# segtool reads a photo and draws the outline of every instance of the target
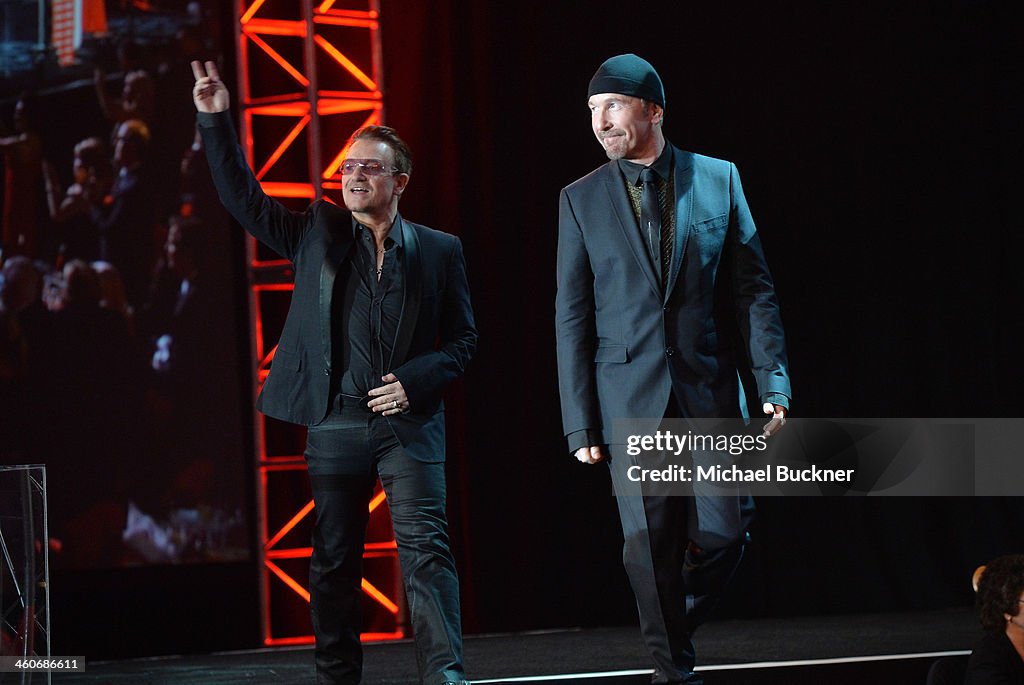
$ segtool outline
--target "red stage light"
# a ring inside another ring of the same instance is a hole
[[[323,117],[339,117],[345,127],[382,123],[379,0],[366,0],[366,10],[333,9],[334,0],[324,0],[307,20],[274,15],[277,10],[289,11],[289,6],[255,0],[246,8],[240,5],[237,26],[240,100],[242,111],[241,138],[249,160],[266,193],[299,210],[303,203],[324,197],[324,191],[340,190],[336,175],[347,149],[338,150],[337,121],[324,122]],[[262,560],[265,570],[261,584],[263,641],[267,645],[309,644],[308,624],[296,625],[294,612],[279,611],[279,602],[270,602],[272,587],[286,587],[286,593],[308,602],[307,580],[294,564],[310,557],[311,547],[290,543],[312,519],[313,503],[307,496],[295,502],[296,476],[306,469],[300,450],[304,437],[302,428],[271,421],[257,414],[256,431]],[[262,384],[268,374],[292,283],[292,265],[285,260],[261,257],[254,241],[249,241],[250,293],[257,383]],[[366,568],[369,575],[362,583],[363,591],[381,613],[363,640],[397,639],[405,636],[402,586],[394,537],[367,543],[364,558],[376,560]],[[351,35],[350,30],[365,31],[371,48],[368,56],[339,43],[337,35]],[[281,125],[261,127],[255,136],[253,123],[264,117],[291,117],[297,120],[280,139]],[[280,163],[285,154],[306,157],[306,174],[297,174]],[[371,521],[389,516],[382,490],[370,502]],[[296,58],[295,44],[288,41],[302,41],[302,65],[290,61],[281,52]],[[271,61],[250,59],[250,44],[257,46]],[[286,92],[265,92],[280,82],[299,84]],[[317,82],[330,76],[335,89],[320,89]],[[358,85],[350,91],[335,88],[353,78]],[[330,58],[311,65],[321,51]],[[337,74],[325,74],[325,66],[336,65]],[[252,97],[252,84],[260,85],[259,97]],[[262,131],[277,131],[269,141]],[[274,47],[264,38],[275,37]],[[376,530],[386,529],[382,520]],[[333,33],[321,36],[320,29]]]

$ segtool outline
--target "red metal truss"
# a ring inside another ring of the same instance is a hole
[[[295,210],[340,189],[338,169],[345,156],[347,136],[359,126],[382,123],[381,62],[379,0],[238,0],[236,27],[243,149],[265,192]],[[311,643],[308,578],[313,507],[303,457],[305,429],[256,415],[256,432],[261,569],[262,635],[266,645]],[[379,487],[370,505],[371,512],[364,558],[365,640],[404,638],[407,608],[385,496]],[[291,264],[249,240],[250,300],[257,385],[262,385],[269,371],[293,288]]]

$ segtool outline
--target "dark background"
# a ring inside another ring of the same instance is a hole
[[[462,387],[451,439],[453,529],[460,538],[467,624],[474,631],[631,621],[634,611],[619,557],[620,534],[605,467],[583,467],[568,456],[561,437],[553,346],[554,273],[558,190],[606,160],[589,127],[585,88],[596,67],[610,55],[635,51],[657,67],[667,90],[665,135],[679,147],[736,162],[774,274],[788,338],[796,417],[1020,416],[1020,370],[1014,358],[1021,322],[1020,235],[1010,217],[1010,195],[1019,161],[1020,63],[1010,51],[1015,17],[1001,3],[900,3],[882,8],[805,3],[709,6],[670,2],[636,5],[598,1],[585,3],[384,3],[387,121],[407,137],[417,157],[415,174],[402,203],[405,215],[460,235],[465,245],[482,344]],[[971,603],[970,572],[993,555],[1021,549],[1024,515],[1019,500],[922,498],[893,500],[762,499],[751,553],[723,613],[749,616],[933,607]]]
[[[415,153],[415,172],[401,209],[411,219],[457,234],[464,242],[482,345],[468,373],[452,390],[449,406],[450,515],[462,580],[466,632],[628,623],[636,612],[619,559],[621,538],[606,468],[582,466],[569,457],[561,436],[554,354],[553,305],[558,190],[605,161],[589,127],[585,87],[596,67],[610,55],[636,51],[659,69],[667,94],[665,134],[676,146],[736,162],[773,271],[787,331],[797,417],[1022,416],[1017,350],[1022,320],[1019,222],[1009,215],[1020,153],[1020,63],[1010,2],[918,2],[854,7],[804,3],[730,5],[719,9],[682,3],[383,1],[386,121],[405,137]],[[1019,499],[776,499],[761,500],[752,549],[722,615],[764,616],[927,608],[971,603],[970,573],[980,562],[1023,548],[1024,514]],[[259,641],[254,565],[224,565],[195,569],[143,569],[131,575],[69,578],[54,605],[57,653],[138,654],[253,646]]]

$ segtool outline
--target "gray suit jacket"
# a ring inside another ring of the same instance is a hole
[[[690,417],[746,417],[745,399],[738,374],[739,363],[749,364],[761,399],[788,406],[791,395],[782,323],[769,269],[733,163],[674,149],[676,231],[671,270],[664,294],[640,233],[618,165],[611,161],[563,189],[560,198],[557,270],[556,329],[559,382],[564,433],[568,436],[588,430],[587,441],[569,447],[610,443],[613,418],[661,418],[672,390]],[[729,340],[726,316],[738,322],[739,339]]]

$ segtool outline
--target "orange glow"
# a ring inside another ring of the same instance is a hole
[[[318,103],[317,111],[321,116],[379,109],[379,104],[371,101],[357,101],[347,100],[321,99]]]
[[[378,90],[370,92],[366,91],[344,91],[322,90],[319,92],[321,99],[330,99],[332,98],[349,100],[353,99],[380,100],[383,94]],[[381,108],[382,106],[380,102],[376,102],[373,107]]]
[[[282,93],[251,98],[247,102],[249,109],[264,105],[279,103],[295,103],[308,104],[305,99],[307,95],[306,91],[298,91],[294,93]]]
[[[263,336],[263,327],[262,318],[258,309],[253,317],[254,324],[255,348],[258,372],[263,373],[266,365],[264,356],[265,348]],[[258,296],[254,295],[251,299],[251,307],[258,304]],[[263,379],[257,379],[258,386],[262,387]],[[258,426],[262,426],[262,421],[257,421]],[[254,243],[254,239],[250,236],[249,241]]]
[[[267,568],[286,584],[292,590],[306,601],[309,602],[310,598],[310,594],[308,590],[281,569],[275,564],[268,560],[264,562]]]
[[[257,35],[246,31],[246,35],[263,50],[288,73],[300,83],[304,87],[309,86],[309,81],[282,56],[271,47]]]
[[[373,30],[378,29],[379,25],[375,19],[366,18],[365,15],[361,17],[350,17],[332,13],[331,14],[314,16],[314,22],[320,24],[366,28]]]
[[[261,185],[264,191],[272,197],[299,198],[313,199],[316,195],[312,185],[307,183],[267,182],[262,182]]]
[[[264,4],[265,0],[256,0],[242,16],[239,21],[244,25],[248,23],[263,4]]]
[[[267,559],[293,559],[310,558],[312,554],[312,547],[301,547],[297,548],[292,548],[276,550],[267,550],[265,553]],[[365,552],[365,556],[391,556],[393,552],[397,550],[397,544],[394,540],[389,542],[367,543],[364,548]]]
[[[308,558],[312,556],[312,547],[303,547],[301,548],[295,548],[279,550],[268,550],[266,553],[266,557],[272,559],[285,559]]]
[[[321,36],[316,35],[313,40],[344,68],[363,84],[370,90],[377,90],[377,84],[371,79],[360,69],[356,65]]]
[[[369,504],[369,511],[372,513],[381,503],[385,501],[386,497],[386,493],[382,490],[375,495],[372,499]]]
[[[405,637],[404,631],[390,632],[392,633],[382,632],[371,632],[361,633],[361,641],[365,642],[372,641],[394,640],[401,639]]]
[[[254,19],[247,23],[244,29],[247,33],[257,33],[263,35],[277,35],[282,36],[305,37],[306,33],[306,23],[303,21],[298,21],[267,19]]]
[[[282,638],[275,638],[265,637],[262,643],[266,646],[289,646],[313,644],[316,641],[312,635],[302,636]]]
[[[265,638],[263,642],[265,646],[291,646],[313,644],[315,641],[313,635],[282,638]],[[394,632],[367,632],[361,633],[361,641],[367,642],[404,639],[406,635],[404,631],[399,630]]]
[[[331,7],[335,0],[323,3],[320,8],[327,7],[327,10],[322,10],[318,8],[318,12],[321,12],[333,16],[353,18],[360,18],[379,19],[379,13],[375,10],[355,10],[333,9]]]
[[[310,111],[310,106],[308,102],[293,102],[280,104],[264,105],[250,108],[249,112],[253,114],[268,116],[306,116]]]
[[[251,289],[255,292],[275,292],[294,291],[294,284],[290,283],[279,283],[277,284],[270,284],[254,285]]]
[[[335,177],[339,168],[346,157],[350,146],[347,142],[346,144],[335,158],[324,171],[322,175],[322,179],[329,179]],[[339,183],[339,190],[342,186]]]
[[[396,604],[365,579],[363,577],[361,585],[363,591],[391,613],[397,615],[399,608]]]
[[[324,171],[322,175],[323,179],[329,179],[335,176],[341,164],[344,160],[350,147],[348,143],[346,144],[335,158]],[[380,122],[379,110],[374,110],[358,129],[372,124],[376,124]]]
[[[241,37],[237,45],[239,69],[243,150],[265,192],[274,198],[311,201],[323,192],[342,189],[337,170],[348,151],[344,148],[333,161],[322,141],[310,138],[315,122],[322,128],[336,126],[337,119],[326,120],[339,114],[345,128],[364,118],[363,126],[382,123],[383,99],[380,83],[380,14],[375,8],[364,11],[336,8],[337,0],[315,0],[312,14],[297,21],[290,3],[268,3],[264,0],[237,0]],[[314,642],[288,612],[279,616],[271,600],[280,593],[279,581],[308,603],[310,594],[304,569],[313,553],[308,541],[295,539],[311,522],[315,509],[311,499],[297,507],[287,498],[293,515],[284,525],[267,511],[282,488],[290,486],[307,470],[302,455],[269,453],[271,443],[301,445],[302,429],[285,427],[258,415],[255,422],[260,503],[259,531],[262,544],[261,603],[262,636],[264,645],[306,645]],[[294,267],[287,259],[262,259],[252,243],[248,243],[250,284],[257,388],[266,380],[276,352],[275,341],[263,338],[277,334],[264,326],[270,307],[278,308],[294,289]],[[400,623],[404,598],[400,590],[392,599],[374,584],[390,589],[400,581],[395,537],[389,532],[364,546],[363,557],[377,559],[382,568],[360,583],[381,622],[382,631],[361,634],[363,641],[400,639],[407,636]],[[275,93],[252,98],[251,86],[276,76],[279,67],[290,76],[274,87]],[[347,90],[320,90],[316,73],[354,80]],[[387,522],[387,498],[379,491],[368,503],[369,515]],[[291,117],[288,122],[278,121],[269,130],[286,132],[278,140],[268,140],[258,117]],[[372,49],[365,58],[351,51],[350,36],[360,33],[357,42],[368,38]],[[307,178],[309,167],[300,163],[320,153],[324,156],[312,179]],[[287,176],[283,157],[296,155],[300,165]],[[305,61],[312,54],[321,67],[307,74]],[[251,58],[254,44],[271,59]],[[288,436],[288,442],[278,443],[274,436],[280,433]],[[260,135],[254,146],[254,122]],[[331,59],[320,61],[320,49]],[[327,173],[318,174],[330,160]],[[373,0],[365,4],[376,7],[378,3]]]
[[[269,540],[265,543],[264,548],[268,550],[276,544],[302,520],[307,515],[313,510],[315,501],[311,500],[303,507]]]
[[[280,158],[288,147],[300,133],[305,126],[312,118],[307,115],[300,120],[287,135],[281,143],[268,158],[264,165],[256,174],[257,180],[261,180],[266,173]]]
[[[250,267],[255,270],[266,269],[277,269],[290,267],[291,263],[290,261],[284,259],[268,260],[257,260],[255,259],[250,261]]]

